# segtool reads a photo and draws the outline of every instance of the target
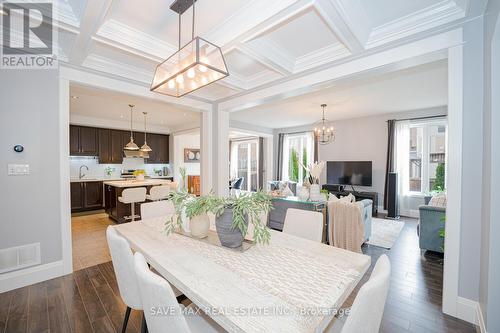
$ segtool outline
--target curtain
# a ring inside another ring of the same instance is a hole
[[[264,138],[259,136],[258,141],[258,189],[264,189]]]
[[[394,161],[395,145],[395,126],[396,120],[388,120],[387,125],[388,123],[388,144],[387,148],[386,171],[385,177],[384,196],[384,202],[383,204],[384,210],[387,210],[388,204],[388,179],[389,173],[394,172],[395,160]]]
[[[409,190],[409,174],[410,154],[409,150],[410,142],[410,121],[397,121],[395,128],[395,151],[396,155],[395,162],[395,170],[398,174],[399,181],[398,184],[398,194],[399,198],[400,212],[402,212],[404,207],[400,207],[405,203],[404,197],[408,194]]]
[[[318,138],[315,134],[314,136],[314,132],[312,132],[314,140],[313,150],[314,152],[314,161],[312,162],[318,162],[319,160],[319,147]]]
[[[238,176],[238,145],[233,143],[231,140],[230,149],[230,179],[236,179]]]
[[[283,162],[283,151],[284,153],[283,147],[285,134],[283,133],[279,133],[278,136],[277,160],[276,180],[282,180]]]

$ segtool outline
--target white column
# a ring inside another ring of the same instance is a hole
[[[229,112],[219,110],[217,104],[213,104],[211,111],[203,113],[201,131],[201,147],[202,151],[201,166],[201,177],[202,193],[206,194],[212,190],[216,194],[220,196],[227,196],[229,193]]]

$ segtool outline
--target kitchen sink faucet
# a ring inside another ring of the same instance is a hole
[[[79,169],[79,179],[81,179],[86,175],[82,173],[82,168],[85,167],[88,172],[89,170],[89,168],[85,165],[81,165]]]

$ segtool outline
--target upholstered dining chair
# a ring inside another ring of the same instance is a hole
[[[136,278],[133,255],[130,247],[127,241],[116,232],[113,227],[109,226],[106,231],[107,240],[118,285],[121,297],[127,308],[126,310],[122,327],[122,333],[126,331],[131,309],[138,310],[142,310],[143,308],[137,280]],[[142,332],[145,332],[145,324],[143,321],[143,327]]]
[[[175,213],[175,209],[172,202],[163,200],[164,201],[159,201],[149,202],[141,204],[140,208],[141,212],[141,218],[142,220],[153,218],[167,216]]]
[[[326,332],[331,333],[378,333],[382,319],[390,283],[391,265],[387,255],[383,254],[377,261],[369,280],[360,288],[352,306],[349,314],[344,321],[340,318],[334,321],[331,326]]]
[[[151,201],[165,200],[168,196],[171,190],[170,187],[170,182],[169,184],[157,186],[153,186],[149,191],[149,195],[148,193],[145,198]]]
[[[150,270],[144,257],[141,253],[136,252],[134,256],[135,266],[135,273],[137,277],[143,307],[149,310],[144,312],[149,333],[162,333],[166,332],[187,333],[193,333],[198,332],[202,333],[221,332],[225,332],[222,328],[205,314],[199,315],[194,310],[188,315],[183,314],[184,307],[178,304],[174,293],[171,287],[167,281]],[[159,315],[155,315],[155,309],[163,312]],[[169,310],[165,314],[165,309]]]
[[[283,232],[289,234],[299,237],[318,242],[322,242],[323,230],[323,214],[319,212],[305,210],[299,209],[289,208],[286,213],[284,223]]]

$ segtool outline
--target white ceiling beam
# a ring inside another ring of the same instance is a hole
[[[89,53],[91,45],[92,38],[104,21],[111,7],[113,0],[88,0],[86,4],[85,10],[80,23],[80,30],[78,35],[69,54],[68,58],[71,63],[77,65],[81,65]]]
[[[285,76],[294,72],[295,59],[268,40],[260,39],[262,40],[254,41],[251,43],[241,45],[237,47],[240,51],[274,71]]]
[[[98,74],[83,70],[65,66],[60,66],[60,77],[67,79],[72,83],[74,83],[101,89],[120,92],[123,93],[155,100],[162,102],[187,108],[193,111],[202,111],[211,109],[211,103],[208,103],[197,98],[191,98],[187,96],[181,98],[177,98],[152,92],[149,89],[149,85],[143,85],[127,81],[122,78],[114,78]]]
[[[351,0],[342,2],[341,0],[317,0],[314,4],[315,9],[336,36],[349,50],[353,54],[364,51],[364,45],[368,39],[371,29],[368,18],[359,0]]]
[[[281,82],[277,84],[256,89],[244,94],[237,95],[227,100],[222,100],[219,105],[219,109],[227,111],[239,111],[261,105],[278,100],[309,93],[313,90],[317,90],[326,88],[332,85],[335,81],[351,77],[351,76],[385,67],[390,68],[391,64],[395,64],[413,59],[417,57],[424,57],[430,54],[432,60],[432,55],[454,46],[463,43],[461,29],[457,29],[448,32],[433,36],[428,38],[376,53],[335,66],[311,73],[298,76],[290,80]]]

